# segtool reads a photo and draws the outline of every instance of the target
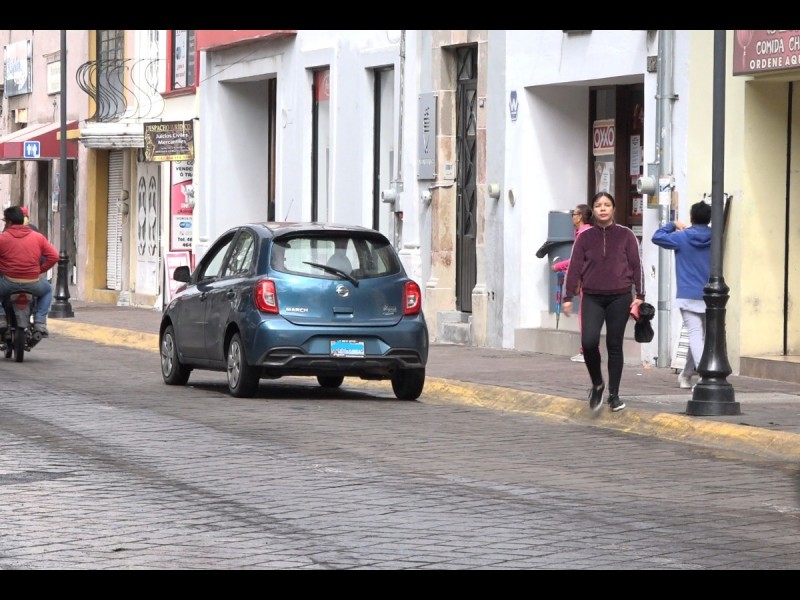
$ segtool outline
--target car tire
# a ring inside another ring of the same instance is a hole
[[[333,375],[329,376],[317,376],[317,379],[320,386],[324,388],[339,388],[342,384],[344,380],[344,376],[338,376]]]
[[[235,333],[229,342],[226,354],[227,367],[226,368],[229,391],[232,396],[240,398],[250,398],[254,396],[258,388],[260,377],[258,370],[248,364],[245,353],[241,337],[239,333]]]
[[[161,363],[161,369],[164,382],[169,385],[185,385],[187,382],[191,373],[191,368],[184,365],[179,360],[176,340],[173,326],[169,325],[165,330],[162,336],[160,345]]]
[[[392,388],[397,398],[401,400],[416,400],[421,394],[423,390],[425,381],[425,368],[420,369],[409,369],[399,370],[394,373],[391,378]]]

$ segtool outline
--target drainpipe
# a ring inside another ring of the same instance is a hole
[[[657,180],[651,176],[641,177],[637,183],[637,192],[658,197],[659,227],[667,223],[670,219],[671,202],[674,185],[672,158],[672,106],[677,97],[674,93],[673,65],[674,61],[674,30],[659,30],[658,35],[655,156],[658,166],[658,176]],[[671,362],[670,338],[671,288],[671,252],[659,246],[658,255],[658,346],[657,367],[668,367]]]
[[[657,108],[658,132],[661,138],[659,150],[658,191],[659,223],[661,227],[669,221],[674,182],[672,156],[672,109],[677,97],[674,93],[674,79],[673,75],[675,30],[659,30],[658,62],[658,99]],[[669,250],[659,247],[658,258],[659,265],[658,298],[658,348],[657,367],[668,367],[671,363],[671,269],[672,254]]]
[[[381,200],[392,204],[393,224],[393,246],[399,251],[401,247],[402,232],[401,232],[403,212],[400,202],[400,195],[403,191],[403,172],[404,106],[405,82],[406,30],[401,30],[399,53],[400,63],[399,74],[398,123],[397,162],[397,174],[391,182],[391,188],[381,191]]]
[[[406,30],[401,30],[400,49],[400,61],[399,90],[398,108],[399,112],[398,119],[398,127],[397,176],[393,186],[398,198],[403,189],[403,171],[404,109],[405,77],[406,45]],[[393,211],[394,221],[394,245],[396,249],[401,250],[402,234],[402,212],[398,212],[396,204]]]

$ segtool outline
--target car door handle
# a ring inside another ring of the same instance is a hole
[[[226,294],[227,298],[232,300],[233,299],[235,298],[235,294],[234,290],[230,289],[231,290],[228,290]]]

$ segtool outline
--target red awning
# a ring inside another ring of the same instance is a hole
[[[61,154],[59,134],[61,129],[61,122],[28,126],[0,138],[0,160],[40,160],[59,159]],[[39,151],[38,158],[31,158],[24,153],[25,142],[39,142]],[[67,159],[78,159],[78,141],[67,139]],[[74,130],[78,128],[78,121],[69,121],[66,126],[66,130]]]

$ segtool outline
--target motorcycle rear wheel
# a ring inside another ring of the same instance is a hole
[[[13,336],[13,343],[15,359],[16,362],[23,362],[25,350],[25,329],[22,327],[18,327],[14,329]]]

